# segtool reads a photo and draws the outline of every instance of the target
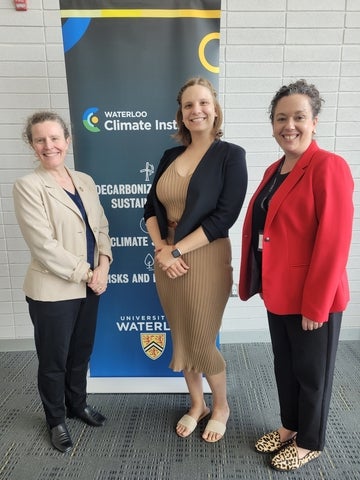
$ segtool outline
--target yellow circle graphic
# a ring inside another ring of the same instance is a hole
[[[215,39],[220,40],[220,33],[218,32],[214,32],[206,35],[201,41],[199,45],[198,52],[199,58],[201,63],[204,67],[206,69],[213,73],[219,73],[219,68],[220,67],[211,65],[207,60],[205,56],[205,50],[206,46],[210,41],[215,40]]]

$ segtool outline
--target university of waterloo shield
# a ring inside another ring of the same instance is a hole
[[[141,344],[144,352],[149,358],[153,360],[157,360],[161,356],[165,349],[166,341],[166,333],[141,333]]]

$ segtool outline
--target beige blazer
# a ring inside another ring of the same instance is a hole
[[[35,300],[46,301],[55,301],[86,297],[86,283],[83,279],[90,266],[87,260],[86,227],[80,211],[68,195],[57,183],[49,172],[40,165],[35,171],[17,180],[14,185],[13,192],[15,212],[21,231],[31,253],[31,261],[24,280],[24,291],[27,296]],[[87,214],[90,227],[95,237],[94,265],[98,266],[99,254],[107,255],[112,262],[111,246],[108,230],[108,222],[100,203],[95,184],[89,175],[67,169],[80,196]]]

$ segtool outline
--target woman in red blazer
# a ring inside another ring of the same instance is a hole
[[[274,357],[274,364],[281,414],[281,427],[261,437],[255,444],[256,451],[274,454],[270,465],[279,470],[293,470],[318,457],[324,447],[336,352],[338,343],[342,314],[349,300],[349,291],[346,269],[352,233],[353,206],[352,197],[354,185],[349,167],[342,157],[321,149],[313,139],[322,100],[317,89],[302,79],[278,90],[271,103],[270,114],[274,137],[284,152],[284,156],[268,168],[249,205],[243,227],[242,250],[239,289],[240,298],[245,301],[258,292],[263,298],[267,312]]]

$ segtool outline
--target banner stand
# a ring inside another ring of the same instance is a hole
[[[154,248],[143,218],[145,202],[159,161],[165,149],[177,146],[173,136],[177,129],[175,117],[178,106],[176,96],[182,85],[191,77],[204,76],[218,89],[221,0],[92,0],[60,0],[60,5],[75,168],[91,175],[95,182],[99,197],[109,222],[109,231],[114,260],[109,273],[107,290],[100,300],[95,342],[89,368],[88,389],[89,393],[188,392],[182,373],[171,371],[172,345],[171,332],[157,295],[154,270]],[[204,380],[204,391],[209,392],[208,383]]]

